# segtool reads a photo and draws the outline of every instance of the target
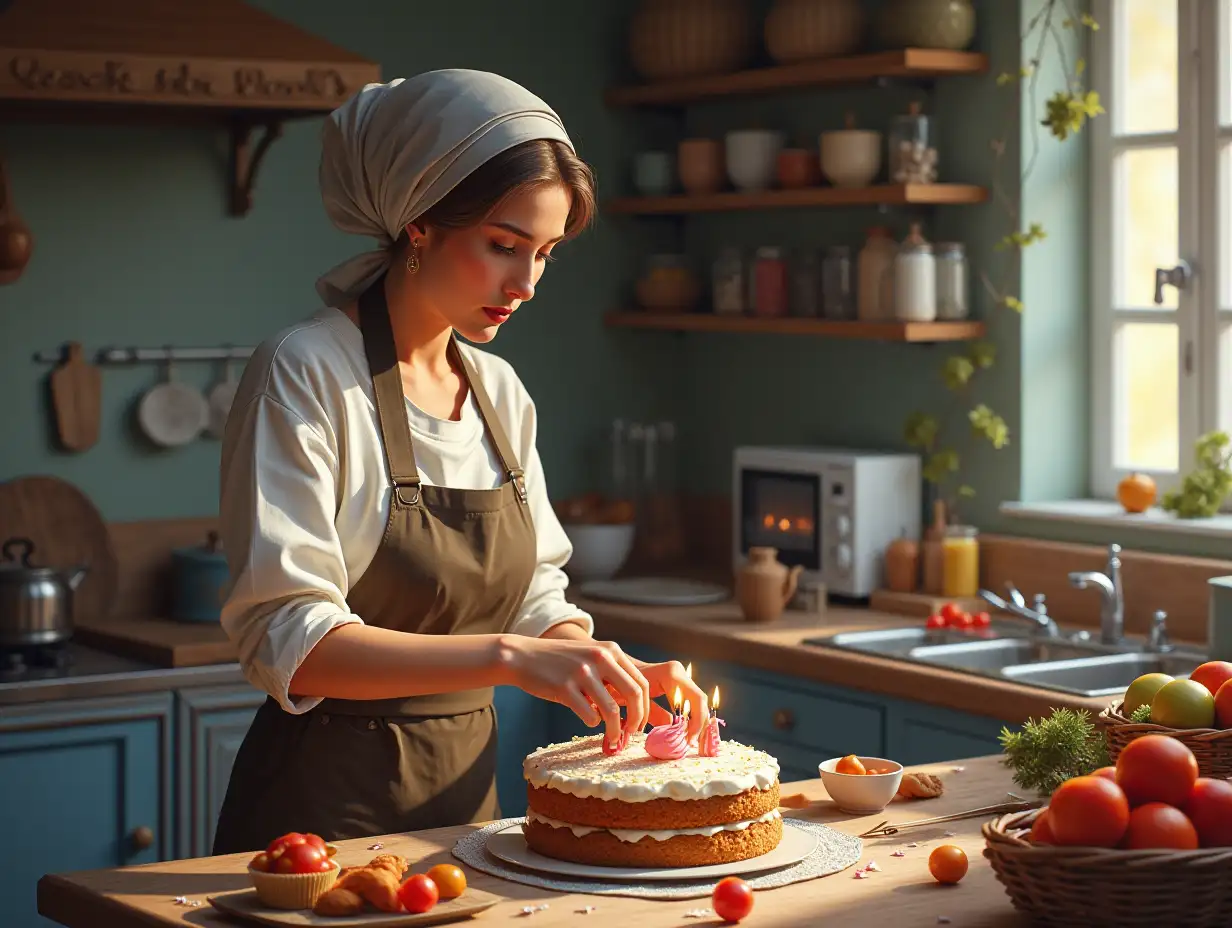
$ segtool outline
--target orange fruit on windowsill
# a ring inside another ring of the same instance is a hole
[[[1117,487],[1117,498],[1123,509],[1128,513],[1141,513],[1146,511],[1154,504],[1157,494],[1157,488],[1155,482],[1149,475],[1138,473],[1132,473],[1121,480]]]

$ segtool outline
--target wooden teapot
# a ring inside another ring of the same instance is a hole
[[[753,622],[768,622],[777,619],[795,594],[802,567],[797,565],[790,568],[778,561],[776,548],[754,546],[749,549],[747,562],[736,575],[736,598],[746,619]]]

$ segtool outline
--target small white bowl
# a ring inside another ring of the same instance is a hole
[[[819,138],[820,158],[820,167],[823,174],[834,186],[842,188],[858,188],[868,186],[877,176],[881,168],[882,148],[882,137],[880,132],[868,130],[845,129],[821,133]]]
[[[594,524],[566,523],[562,525],[573,547],[572,554],[564,569],[574,581],[580,582],[611,579],[620,569],[628,558],[634,541],[635,527],[634,523],[608,524]]]
[[[903,765],[888,759],[856,755],[866,767],[890,768],[890,772],[864,775],[839,773],[833,770],[842,757],[831,758],[819,764],[819,772],[825,788],[830,797],[842,811],[857,814],[873,814],[881,811],[889,804],[896,794],[903,775]]]
[[[769,189],[773,184],[777,169],[778,154],[785,144],[785,136],[782,132],[760,129],[730,130],[725,137],[725,157],[728,176],[734,186],[741,191],[752,192]]]

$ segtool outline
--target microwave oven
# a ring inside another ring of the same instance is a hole
[[[735,448],[733,462],[732,513],[734,568],[739,571],[752,547],[774,547],[782,564],[801,567],[800,586],[824,584],[829,595],[863,600],[883,585],[884,551],[898,537],[919,538],[922,519],[921,461],[919,455],[804,446],[748,446]]]

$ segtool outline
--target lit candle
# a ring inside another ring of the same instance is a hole
[[[667,725],[657,726],[651,729],[646,738],[645,749],[650,756],[662,760],[674,760],[682,757],[688,752],[687,725],[687,713],[688,703],[684,702],[684,711],[681,707],[682,695],[679,687],[676,687],[672,703],[674,712],[673,721]]]
[[[699,756],[712,757],[718,756],[721,742],[719,730],[719,726],[726,724],[717,715],[720,699],[719,689],[716,685],[713,694],[711,704],[711,716],[704,725],[699,741],[698,752]]]

